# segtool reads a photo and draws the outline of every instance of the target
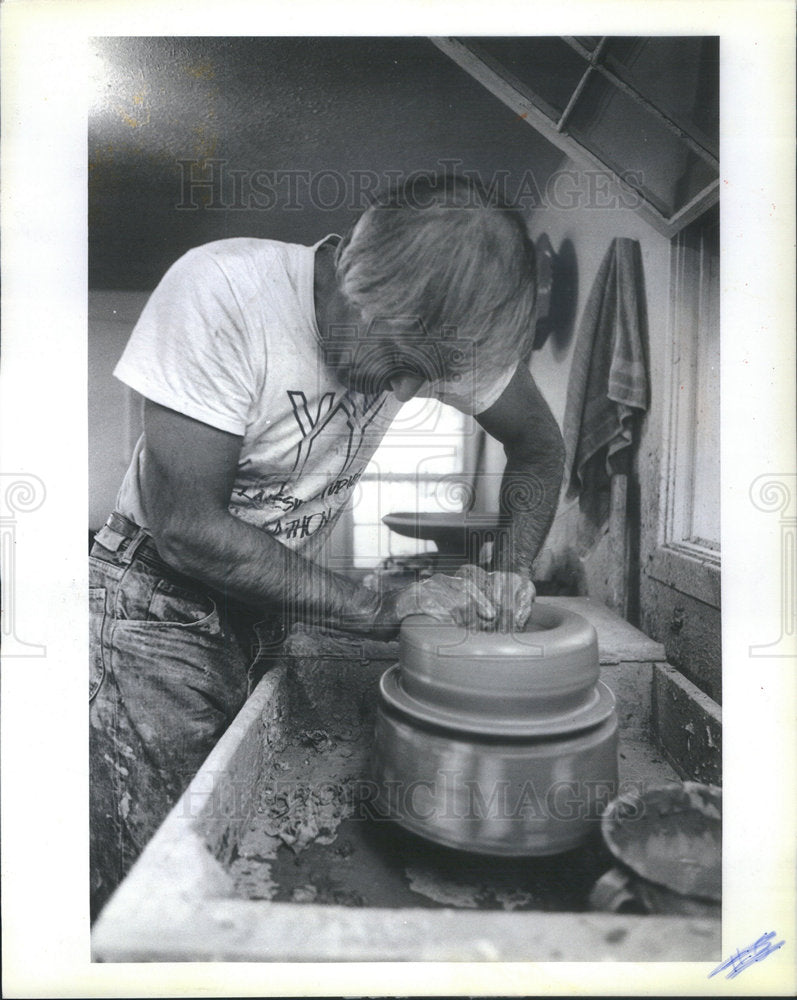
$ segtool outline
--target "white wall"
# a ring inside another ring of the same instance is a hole
[[[104,522],[111,511],[141,426],[140,397],[112,376],[112,370],[121,355],[132,328],[148,297],[148,293],[133,292],[94,291],[89,293],[88,366],[89,480],[89,528],[96,531]]]
[[[534,240],[546,232],[556,253],[566,244],[575,259],[575,296],[570,323],[532,354],[531,371],[561,427],[565,410],[572,355],[584,308],[605,253],[614,237],[629,237],[640,243],[647,309],[650,397],[649,412],[642,423],[638,447],[636,477],[639,489],[639,512],[631,511],[643,536],[642,548],[654,544],[653,537],[657,529],[659,465],[664,403],[663,374],[668,341],[670,289],[670,243],[630,209],[622,206],[618,198],[613,205],[560,208],[549,206],[537,209],[528,220]],[[543,578],[570,578],[579,591],[605,600],[606,569],[609,540],[605,534],[595,537],[579,512],[578,500],[562,500],[546,546],[538,559],[535,576]],[[490,454],[492,473],[503,467],[503,457],[493,449]],[[562,168],[577,171],[579,167],[568,162]]]
[[[629,237],[640,242],[647,314],[650,401],[647,415],[640,425],[634,470],[629,482],[629,529],[634,540],[628,558],[629,618],[666,646],[668,659],[715,699],[721,698],[721,617],[719,608],[704,603],[653,577],[646,570],[661,541],[664,422],[668,407],[666,373],[672,338],[670,242],[629,209],[618,207],[560,209],[548,208],[536,210],[529,222],[533,238],[547,232],[555,251],[570,242],[578,269],[573,322],[532,356],[531,370],[561,427],[564,416],[572,355],[584,307],[603,257],[613,237]],[[609,596],[610,541],[607,529],[597,533],[575,500],[561,501],[554,525],[535,568],[535,578],[574,582],[578,591],[605,601]],[[490,452],[492,473],[503,468],[503,456]]]

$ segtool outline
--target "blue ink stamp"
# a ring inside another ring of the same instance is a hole
[[[709,974],[710,978],[722,971],[729,970],[726,979],[732,979],[751,965],[761,961],[769,955],[781,948],[786,942],[781,941],[774,945],[770,940],[775,937],[775,932],[771,931],[764,934],[747,948],[739,949],[727,960],[719,965]]]

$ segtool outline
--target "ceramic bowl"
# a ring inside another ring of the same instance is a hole
[[[722,885],[722,790],[717,786],[699,783],[674,781],[636,791],[628,791],[611,802],[602,816],[602,832],[605,843],[616,858],[642,879],[682,896],[720,901]]]

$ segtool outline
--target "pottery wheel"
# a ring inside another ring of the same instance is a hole
[[[522,718],[500,718],[456,711],[449,711],[413,698],[402,688],[400,664],[396,664],[384,673],[380,682],[380,693],[385,703],[423,723],[439,726],[460,732],[486,736],[517,737],[541,737],[559,735],[574,730],[588,729],[603,722],[615,710],[615,699],[611,690],[600,680],[590,692],[586,701],[576,709],[562,714]]]

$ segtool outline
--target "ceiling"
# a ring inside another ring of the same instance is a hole
[[[152,289],[172,261],[192,246],[224,237],[246,235],[310,244],[329,232],[345,232],[368,202],[368,183],[383,184],[416,170],[456,169],[476,173],[487,185],[504,185],[509,198],[531,177],[523,207],[534,208],[534,194],[563,160],[563,154],[425,38],[107,38],[93,39],[92,105],[89,118],[89,254],[91,288]]]
[[[416,171],[451,169],[470,173],[530,211],[537,207],[548,182],[566,158],[613,175],[634,197],[630,203],[658,230],[670,236],[717,199],[719,47],[717,38],[575,38],[541,37],[430,39],[418,37],[282,37],[107,37],[92,39],[93,66],[89,123],[89,263],[91,288],[152,289],[169,265],[190,246],[241,234],[310,244],[329,232],[345,231],[368,202],[369,190]]]

